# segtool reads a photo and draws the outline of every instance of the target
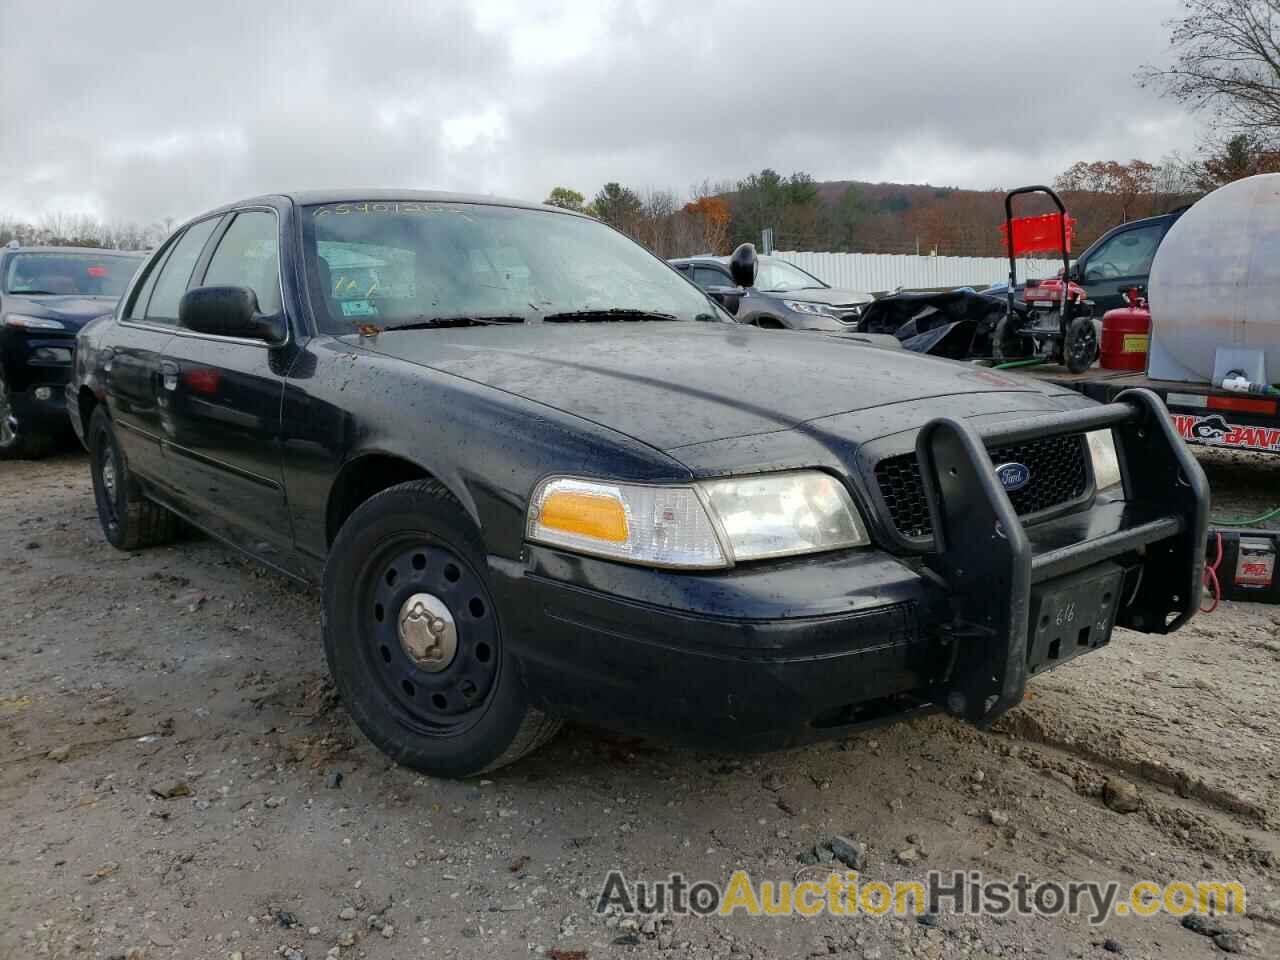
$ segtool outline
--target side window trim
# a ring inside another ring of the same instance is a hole
[[[282,219],[279,211],[270,205],[252,205],[233,209],[220,214],[222,221],[212,232],[194,266],[187,290],[203,285],[210,265],[223,238],[239,215],[252,212],[269,212],[275,219],[278,254],[277,258],[276,279],[279,289],[281,307],[280,314],[285,317],[286,338],[280,343],[268,343],[261,340],[203,333],[174,324],[170,330],[177,336],[221,342],[227,342],[259,347],[263,349],[274,349],[293,340],[295,335],[285,305],[283,274],[283,251],[285,243],[282,233]]]
[[[191,230],[211,220],[225,218],[225,212],[193,221],[172,237],[166,247],[142,280],[136,295],[131,295],[129,310],[122,314],[121,322],[156,330],[171,332],[177,328],[177,318],[170,322],[159,320],[148,316],[158,281],[174,252]],[[137,305],[137,300],[153,275],[157,280],[147,292],[147,300],[142,317],[134,318],[128,315]],[[220,224],[216,224],[201,249],[201,253],[196,260],[197,267],[212,237],[218,233]],[[194,266],[192,272],[188,277],[183,291],[190,289],[191,279],[194,275]]]
[[[215,228],[194,264],[191,276],[188,282],[188,290],[204,285],[204,279],[211,261],[222,239],[241,211],[237,209],[223,214],[221,221]]]

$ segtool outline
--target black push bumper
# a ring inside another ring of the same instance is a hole
[[[1191,619],[1200,601],[1210,492],[1203,471],[1173,430],[1159,397],[1145,389],[1123,392],[1113,404],[1005,424],[979,433],[970,424],[947,417],[930,422],[916,442],[936,534],[936,551],[925,560],[950,597],[951,619],[944,629],[953,637],[955,669],[944,690],[947,709],[977,723],[989,720],[1021,701],[1030,667],[1062,656],[1063,644],[1089,647],[1115,623],[1142,632],[1168,633]],[[1124,481],[1125,501],[1096,504],[1092,510],[1027,529],[1022,525],[992,469],[986,448],[1019,443],[1032,438],[1111,429]],[[1056,640],[1058,657],[1048,657]]]
[[[985,722],[1021,700],[1027,676],[1107,643],[1114,624],[1154,633],[1175,629],[1198,605],[1208,488],[1199,466],[1175,436],[1154,395],[1135,390],[1113,405],[1007,423],[979,432],[963,420],[935,419],[920,434],[918,447],[937,534],[937,551],[920,562],[870,548],[746,566],[718,573],[673,572],[621,565],[530,545],[521,564],[492,558],[490,570],[507,636],[532,701],[549,712],[626,732],[654,734],[717,748],[772,748],[944,706],[974,722]],[[995,476],[986,447],[1013,444],[1032,437],[1113,429],[1129,496],[1124,501],[1100,497],[1090,509],[1024,528]]]

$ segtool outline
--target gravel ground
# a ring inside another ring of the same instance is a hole
[[[738,957],[1210,957],[1229,947],[1259,957],[1280,957],[1280,607],[1230,603],[1169,638],[1118,632],[1111,646],[1033,681],[1026,702],[986,734],[940,715],[790,752],[751,756],[706,755],[572,727],[536,755],[483,781],[443,782],[392,766],[360,737],[333,696],[319,643],[317,598],[203,539],[130,555],[109,549],[99,531],[84,457],[68,453],[46,461],[0,466],[0,957],[263,958],[550,957],[560,959],[651,956]],[[1166,916],[1113,918],[1098,928],[1079,918],[983,918],[945,913],[935,918],[683,918],[649,925],[593,912],[607,870],[656,880],[674,871],[724,882],[740,866],[759,879],[791,879],[813,847],[836,834],[867,844],[864,879],[914,879],[930,868],[980,870],[988,877],[1119,880],[1238,879],[1249,889],[1248,914],[1220,921],[1231,935],[1214,940]],[[1260,513],[1280,491],[1280,460],[1204,453],[1221,514]],[[1112,797],[1136,787],[1136,811],[1117,813],[1103,799],[1109,779]]]

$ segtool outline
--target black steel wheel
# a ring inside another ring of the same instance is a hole
[[[32,434],[26,424],[22,423],[14,406],[9,388],[0,368],[0,460],[23,459],[36,459],[48,453],[52,445],[52,438]]]
[[[1063,360],[1070,373],[1081,373],[1090,368],[1098,356],[1098,340],[1096,328],[1092,319],[1088,317],[1075,317],[1068,326],[1063,346]]]
[[[403,726],[421,737],[451,737],[463,732],[483,714],[499,678],[501,643],[493,604],[483,580],[467,560],[450,549],[410,534],[392,538],[367,558],[357,579],[366,621],[361,650]]]
[[[170,542],[177,536],[180,526],[177,516],[144,496],[131,474],[117,442],[110,419],[103,408],[98,407],[92,415],[87,436],[95,501],[104,536],[113,547],[128,551]]]
[[[373,743],[398,762],[433,775],[466,776],[489,771],[512,762],[549,740],[561,724],[530,706],[511,652],[504,642],[501,619],[486,577],[485,556],[479,535],[460,503],[437,481],[423,480],[397,485],[370,498],[348,517],[331,547],[325,571],[323,631],[326,653],[335,683],[354,720]]]

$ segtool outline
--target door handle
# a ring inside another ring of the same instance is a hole
[[[162,384],[165,390],[172,392],[177,389],[180,370],[179,365],[172,361],[166,360],[161,363]]]

